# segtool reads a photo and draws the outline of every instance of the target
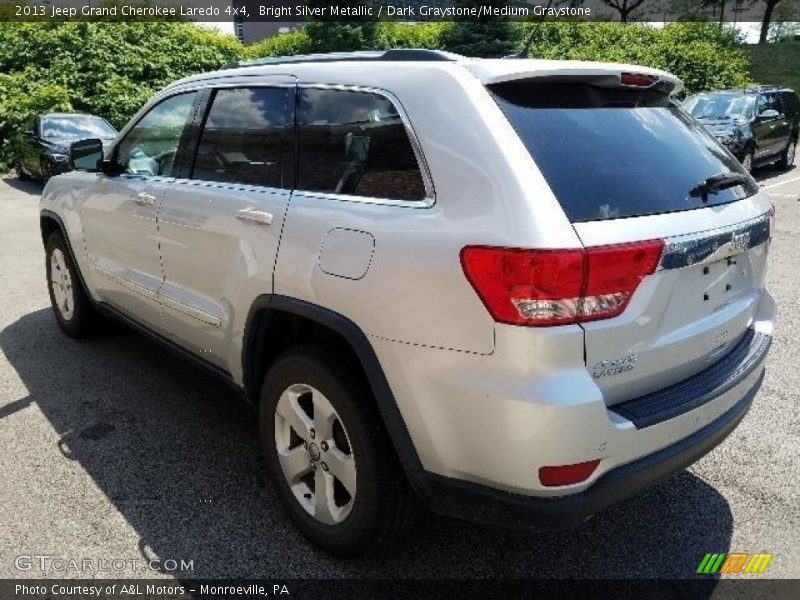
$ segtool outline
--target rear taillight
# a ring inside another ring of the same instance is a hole
[[[502,323],[531,326],[547,326],[588,321],[613,317],[622,312],[642,279],[655,271],[664,245],[662,239],[636,243],[578,249],[554,250],[513,249],[500,247],[468,246],[461,250],[461,261],[466,276],[494,319]]]
[[[648,88],[656,84],[660,79],[656,76],[647,74],[623,72],[620,76],[621,85],[628,87]]]

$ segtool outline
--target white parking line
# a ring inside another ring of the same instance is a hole
[[[784,181],[772,184],[767,186],[763,186],[764,189],[769,189],[791,183],[795,182],[800,181],[800,177],[795,178]]]

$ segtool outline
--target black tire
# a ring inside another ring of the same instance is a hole
[[[780,159],[776,164],[779,169],[786,170],[791,169],[794,165],[798,140],[796,139],[791,139],[782,153]]]
[[[40,160],[40,178],[43,183],[47,183],[53,174],[53,170],[51,165],[48,160],[44,156]]]
[[[16,177],[20,180],[25,181],[30,180],[30,176],[25,172],[20,162],[16,162],[14,166]]]
[[[396,457],[373,399],[360,377],[338,360],[312,347],[297,347],[280,356],[266,375],[260,398],[260,429],[262,446],[268,472],[281,502],[297,527],[309,540],[328,553],[339,556],[357,556],[378,545],[383,545],[412,528],[424,511],[404,474]],[[325,524],[307,511],[293,493],[279,461],[275,433],[275,415],[280,397],[291,385],[304,384],[320,391],[330,403],[344,428],[356,465],[356,491],[349,514],[338,524]]]
[[[59,326],[66,334],[72,337],[83,337],[96,331],[100,318],[84,289],[76,266],[73,261],[72,256],[65,241],[59,232],[53,232],[48,238],[46,244],[46,273],[49,293],[53,310]],[[68,275],[69,291],[65,291],[66,286],[62,287],[59,282],[58,272],[52,271],[55,267],[53,257],[58,251],[56,262],[61,264]],[[70,294],[72,299],[69,311],[65,308],[63,303],[58,302],[59,293]]]

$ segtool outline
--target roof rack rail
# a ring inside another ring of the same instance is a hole
[[[363,51],[272,57],[228,63],[221,68],[228,69],[246,67],[301,63],[315,63],[361,61],[454,61],[460,59],[459,55],[437,50],[419,49],[391,49],[384,51]]]
[[[783,89],[784,86],[777,85],[773,84],[747,84],[744,89],[747,90],[759,91],[764,90]]]

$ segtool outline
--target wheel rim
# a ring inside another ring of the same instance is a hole
[[[791,142],[787,150],[787,165],[791,166],[794,162],[796,149],[796,144],[791,144]]]
[[[748,172],[752,171],[752,164],[753,158],[751,153],[749,153],[744,156],[742,163],[744,167]]]
[[[71,276],[67,266],[65,257],[63,253],[59,248],[55,248],[51,254],[50,265],[50,283],[53,294],[55,306],[61,317],[68,322],[74,316],[74,297],[73,286]]]
[[[335,525],[342,522],[349,516],[355,501],[357,475],[355,458],[344,424],[327,398],[317,389],[305,384],[296,384],[287,388],[280,396],[275,412],[275,444],[282,472],[295,498],[309,515],[324,524]]]

